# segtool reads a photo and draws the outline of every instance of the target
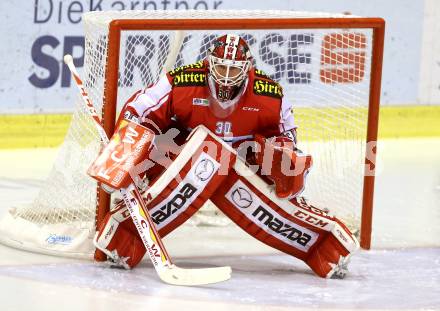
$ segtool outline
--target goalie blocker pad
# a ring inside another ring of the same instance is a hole
[[[129,120],[124,119],[120,122],[119,126],[107,145],[102,149],[96,160],[92,163],[87,172],[91,177],[97,180],[111,189],[115,189],[126,188],[131,182],[133,178],[134,182],[137,178],[134,172],[135,167],[148,157],[155,135],[151,130],[141,125]]]

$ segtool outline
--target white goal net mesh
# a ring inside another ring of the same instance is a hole
[[[354,229],[359,228],[360,222],[366,139],[372,45],[372,29],[341,29],[336,27],[323,29],[233,29],[172,31],[168,30],[140,30],[121,31],[118,90],[118,110],[134,92],[155,82],[164,71],[203,59],[213,39],[225,33],[235,33],[244,37],[250,46],[256,66],[283,86],[284,94],[294,105],[293,111],[298,128],[298,147],[314,157],[314,165],[308,178],[304,195],[312,205],[328,209]],[[95,228],[96,183],[84,173],[99,151],[99,136],[78,99],[69,130],[47,182],[31,206],[13,209],[0,223],[0,238],[3,242],[31,250],[73,256],[90,256],[94,250],[91,242]],[[343,15],[337,15],[271,11],[129,11],[125,12],[93,12],[85,14],[83,20],[85,27],[85,51],[84,66],[80,71],[91,99],[99,113],[103,104],[108,46],[109,23],[115,19],[161,19],[280,18],[348,17]],[[213,219],[207,215],[211,222],[227,223],[221,217]]]

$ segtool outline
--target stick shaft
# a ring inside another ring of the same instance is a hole
[[[172,264],[170,258],[149,214],[144,202],[135,185],[133,184],[126,189],[122,189],[121,192],[128,207],[133,220],[140,234],[151,260],[153,263],[156,269],[161,269]],[[94,121],[95,125],[104,144],[108,144],[109,140],[101,123],[101,120],[92,102],[88,96],[88,94],[78,73],[71,57],[67,56],[65,58],[66,64],[70,70],[82,97],[83,102],[87,108],[88,113]],[[136,206],[142,210],[142,216],[135,212],[137,212]],[[147,220],[147,223],[143,222],[139,218],[139,216]],[[159,260],[155,257],[160,257],[160,260]],[[133,211],[137,214],[132,214]],[[158,248],[154,245],[157,244]]]
[[[79,75],[73,62],[73,59],[67,55],[65,58],[65,62],[71,72],[74,79],[75,83],[79,90],[84,104],[89,114],[94,121],[96,127],[100,136],[100,137],[104,144],[108,144],[109,139],[103,127],[102,128],[101,120],[92,102],[89,97],[87,92]]]

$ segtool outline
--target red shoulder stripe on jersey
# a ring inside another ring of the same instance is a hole
[[[169,94],[166,94],[158,100],[155,104],[145,110],[142,115],[142,118],[146,117],[149,113],[158,109],[159,109],[162,104],[166,101]]]

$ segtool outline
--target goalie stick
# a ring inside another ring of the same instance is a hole
[[[128,208],[131,217],[140,235],[149,256],[161,280],[166,283],[176,285],[200,285],[221,282],[227,280],[231,277],[231,270],[230,266],[212,268],[190,269],[178,268],[172,261],[165,248],[143,200],[134,183],[132,183],[125,189],[120,189],[124,201]],[[108,145],[109,139],[102,126],[101,121],[89,97],[75,66],[71,55],[65,55],[64,60],[70,71],[80,91],[81,96],[89,114],[93,120],[103,143]],[[141,218],[147,220],[142,222],[141,227]]]

